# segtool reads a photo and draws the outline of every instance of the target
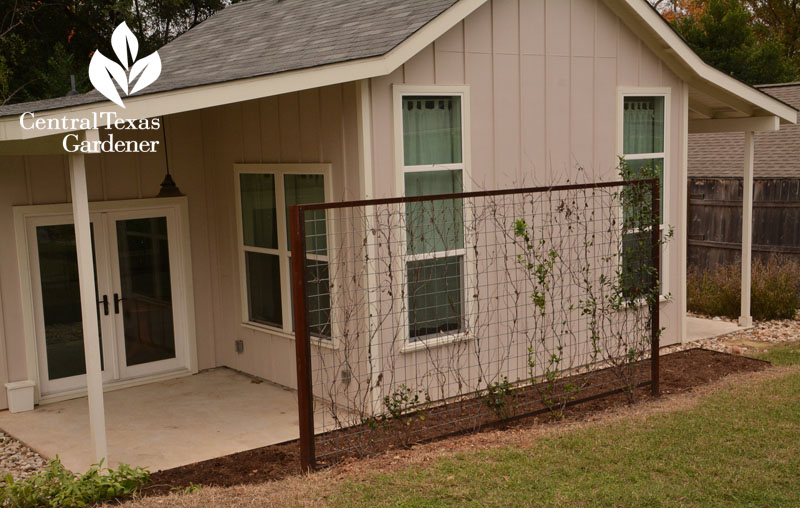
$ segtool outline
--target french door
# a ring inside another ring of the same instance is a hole
[[[96,308],[100,334],[101,362],[104,383],[109,383],[165,373],[187,368],[188,334],[186,324],[184,293],[175,279],[183,274],[181,247],[178,229],[179,214],[177,207],[94,211],[90,215],[95,271],[95,286],[98,299]],[[85,366],[76,247],[71,214],[28,216],[25,221],[29,253],[40,389],[42,396],[85,388]]]

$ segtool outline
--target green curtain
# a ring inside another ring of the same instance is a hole
[[[623,134],[623,154],[659,153],[664,151],[664,97],[626,97],[624,101]]]
[[[278,255],[267,254],[258,252],[246,251],[245,256],[246,281],[247,291],[249,321],[280,327],[283,323],[282,314],[282,301],[280,277],[280,263]]]
[[[664,223],[664,174],[663,170],[664,158],[655,158],[653,159],[635,159],[626,161],[630,169],[634,179],[643,178],[644,168],[650,168],[656,170],[659,178],[660,200],[660,214],[661,224]],[[628,218],[628,211],[625,209],[625,217]]]
[[[275,188],[275,176],[270,174],[242,173],[240,176],[241,204],[243,239],[245,246],[278,249]]]
[[[275,174],[243,173],[240,176],[240,193],[243,241],[245,246],[274,249],[278,249]],[[245,264],[249,319],[255,322],[281,327],[282,325],[280,269],[278,255],[247,251],[245,255]]]
[[[406,207],[407,251],[411,254],[429,253],[463,248],[463,204],[461,199],[446,199],[408,203]],[[405,176],[405,189],[406,197],[458,193],[463,191],[462,170],[445,170],[441,171],[407,172]]]
[[[664,97],[625,97],[624,102],[623,131],[623,151],[625,155],[664,152],[664,114]],[[624,293],[628,296],[637,297],[642,294],[651,283],[651,276],[645,268],[651,264],[649,239],[650,231],[623,234],[622,283]],[[664,191],[663,186],[664,181],[663,158],[626,160],[634,178],[644,173],[643,169],[649,167],[656,170],[660,181],[661,199],[661,219],[663,224]],[[626,221],[632,211],[625,209],[624,214]]]
[[[461,100],[460,96],[405,96],[402,105],[403,114],[404,164],[408,166],[456,163],[462,163]]]

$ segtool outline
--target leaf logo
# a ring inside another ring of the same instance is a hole
[[[161,61],[157,51],[146,57],[136,60],[139,47],[138,41],[124,21],[114,31],[111,38],[111,45],[121,65],[103,55],[99,50],[94,52],[89,67],[89,78],[95,89],[117,105],[125,108],[116,85],[123,91],[126,96],[136,93],[153,83],[159,76],[161,72]]]

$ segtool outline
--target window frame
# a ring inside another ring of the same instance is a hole
[[[668,87],[617,87],[617,155],[628,161],[663,158],[661,200],[662,210],[661,223],[659,227],[661,233],[660,238],[664,240],[670,213],[670,201],[671,191],[670,187],[671,165],[671,103],[672,89]],[[624,150],[624,107],[625,99],[631,97],[664,97],[664,141],[663,152],[659,152],[625,155]],[[669,246],[663,243],[661,247],[660,288],[660,300],[665,302],[669,291]],[[620,206],[619,216],[620,224],[623,217],[623,210]],[[622,265],[622,259],[620,259],[620,268]]]
[[[291,255],[291,247],[287,232],[287,217],[284,175],[322,175],[324,179],[324,202],[330,202],[333,194],[331,176],[331,163],[296,163],[260,164],[234,164],[235,211],[236,215],[238,251],[241,319],[242,325],[261,331],[294,339],[296,334],[293,326],[292,283],[289,262]],[[273,249],[248,246],[244,245],[242,215],[241,174],[271,174],[275,176],[276,223],[278,238],[278,249]],[[245,252],[254,252],[275,255],[279,257],[282,327],[250,320]],[[334,320],[331,316],[330,337],[326,338],[311,336],[317,344],[338,347],[333,327]],[[331,222],[327,220],[326,229],[327,242],[330,247],[332,239]],[[329,262],[329,256],[309,255],[309,259]],[[333,299],[332,289],[329,297]]]
[[[471,192],[471,171],[470,106],[469,85],[399,85],[393,85],[394,140],[395,150],[395,187],[399,196],[405,196],[405,173],[461,170],[462,192]],[[459,96],[461,105],[461,163],[436,164],[405,166],[403,119],[403,98],[408,96]],[[408,299],[408,285],[407,262],[461,256],[461,285],[462,329],[455,332],[436,334],[412,339],[410,333],[409,310],[403,301],[402,338],[404,336],[402,352],[413,352],[465,340],[471,337],[469,319],[471,315],[472,302],[467,297],[468,289],[474,285],[474,272],[471,261],[471,251],[467,246],[467,234],[463,233],[464,243],[463,248],[416,254],[407,254],[406,236],[405,231],[401,241],[400,254],[404,264],[400,283],[404,289],[401,293]],[[463,220],[466,224],[467,217],[465,212]],[[404,205],[402,213],[406,213]]]

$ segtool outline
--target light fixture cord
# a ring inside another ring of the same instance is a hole
[[[162,126],[163,148],[165,156],[165,163],[166,171],[167,175],[170,175],[169,161],[168,156],[168,152],[166,134],[166,123],[165,118],[162,114],[161,118]]]

